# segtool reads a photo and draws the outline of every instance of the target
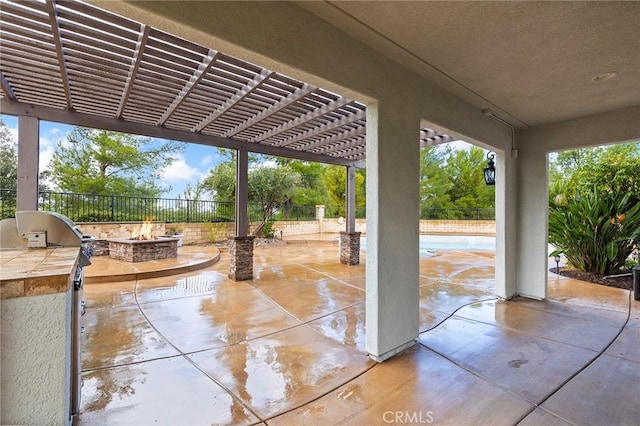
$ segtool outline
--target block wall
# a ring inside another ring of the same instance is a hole
[[[153,222],[154,236],[165,235],[166,230],[174,228],[183,234],[183,244],[190,245],[224,241],[235,234],[235,223],[231,222],[221,223],[169,223]],[[471,220],[458,221],[454,220],[420,220],[420,233],[435,235],[441,234],[460,235],[495,235],[495,221]],[[279,238],[281,230],[284,237],[299,235],[325,233],[338,233],[346,231],[344,220],[336,219],[325,219],[309,221],[274,221],[274,231]],[[140,222],[127,222],[125,223],[79,223],[78,226],[84,234],[93,236],[100,241],[108,238],[125,238],[130,236],[135,228],[140,226]],[[356,219],[356,232],[366,233],[366,219]],[[250,223],[250,230],[253,231],[260,223]]]

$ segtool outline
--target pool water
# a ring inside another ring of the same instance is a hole
[[[444,250],[466,250],[495,251],[495,236],[470,236],[448,235],[420,235],[419,246],[420,257],[428,257],[433,251]],[[361,249],[366,250],[366,237],[361,237]]]

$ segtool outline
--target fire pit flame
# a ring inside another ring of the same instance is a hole
[[[133,230],[130,240],[152,240],[156,238],[153,235],[153,229],[151,221],[145,221],[140,227]]]

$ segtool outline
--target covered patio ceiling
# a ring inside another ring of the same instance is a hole
[[[362,103],[227,55],[211,46],[202,46],[79,1],[2,1],[0,11],[0,72],[2,112],[9,114],[32,113],[49,120],[231,148],[246,147],[249,151],[335,164],[363,166],[366,154],[365,125],[366,106]],[[420,144],[426,146],[451,141],[452,137],[424,127],[421,131]]]

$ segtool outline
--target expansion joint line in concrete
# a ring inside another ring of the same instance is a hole
[[[579,374],[585,370],[604,354],[617,339],[626,327],[630,319],[631,313],[631,299],[632,295],[629,291],[627,316],[619,331],[597,355],[569,377],[538,402],[528,401],[532,404],[532,408],[525,413],[514,425],[520,424],[531,413],[559,391]],[[521,397],[513,391],[493,382],[471,370],[459,364],[454,360],[428,346],[421,342],[418,342],[425,348],[437,354],[450,362],[482,380],[486,381],[516,396]],[[471,302],[460,307],[451,314],[434,326],[421,333],[421,334],[434,329],[455,315],[456,312],[467,306],[474,304],[498,299],[497,298]]]
[[[517,421],[516,425],[520,423],[531,413],[559,391],[578,375],[590,366],[604,354],[619,337],[629,322],[631,314],[631,304],[632,292],[629,290],[628,307],[627,316],[623,324],[618,332],[601,351],[599,351],[595,357],[588,362],[581,368],[569,377],[556,388],[553,390],[538,403],[535,405]]]
[[[242,406],[254,415],[259,421],[263,421],[263,419],[240,399],[225,385],[214,377],[213,377],[205,371],[190,358],[187,353],[184,352],[176,346],[163,334],[162,334],[150,320],[142,309],[138,300],[137,290],[139,281],[137,279],[134,286],[134,298],[137,307],[147,322],[154,330],[159,335],[172,347],[180,354],[175,356],[176,357],[180,356],[220,387]]]

